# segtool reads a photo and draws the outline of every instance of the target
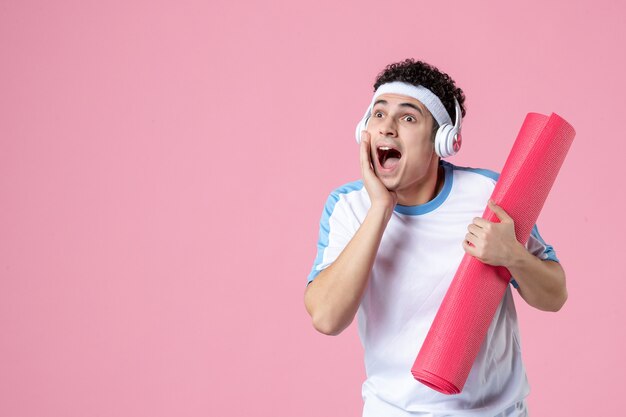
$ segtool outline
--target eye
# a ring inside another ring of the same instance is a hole
[[[373,117],[378,118],[382,117],[383,113],[380,111],[376,111],[373,113]]]
[[[410,115],[406,115],[405,118],[406,121],[411,122],[411,123],[416,121],[416,118],[414,116]]]

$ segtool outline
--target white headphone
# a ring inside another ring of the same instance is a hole
[[[455,120],[454,125],[446,122],[441,123],[435,135],[435,141],[434,145],[435,151],[440,158],[445,158],[455,155],[460,149],[462,142],[461,130],[462,120],[462,114],[460,106],[456,98],[454,98],[455,106]],[[448,115],[439,98],[430,91],[422,86],[416,86],[395,82],[390,84],[384,85],[388,92],[394,92],[412,97],[420,101],[431,113],[435,119],[443,119],[450,120]],[[357,143],[360,143],[361,130],[366,130],[371,114],[375,98],[379,95],[385,92],[380,87],[366,112],[364,116],[358,124],[355,131]]]
[[[459,104],[455,97],[455,123],[452,125],[445,123],[438,127],[435,137],[435,151],[442,159],[456,154],[460,150],[462,142],[461,127],[462,122],[461,109]]]

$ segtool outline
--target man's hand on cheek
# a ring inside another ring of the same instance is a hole
[[[499,266],[510,267],[526,252],[526,248],[522,244],[517,241],[515,233],[514,222],[512,218],[507,214],[505,210],[498,206],[490,200],[488,204],[490,209],[494,212],[500,221],[500,223],[491,222],[482,218],[474,218],[473,223],[468,226],[468,232],[463,243],[463,247],[466,252],[484,263],[495,266]]]
[[[372,204],[372,208],[379,208],[389,212],[389,217],[397,202],[397,194],[393,191],[389,191],[382,182],[375,174],[371,157],[371,141],[370,134],[366,131],[361,131],[360,160],[361,172],[364,184],[370,198]]]

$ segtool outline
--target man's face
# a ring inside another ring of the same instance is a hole
[[[432,115],[420,101],[407,96],[388,93],[378,97],[372,110],[372,115],[368,123],[367,129],[371,137],[371,156],[374,170],[387,189],[396,191],[401,200],[410,200],[429,181],[436,180],[438,161],[432,140],[434,121]]]

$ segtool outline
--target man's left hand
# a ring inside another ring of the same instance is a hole
[[[502,266],[507,267],[512,266],[519,257],[521,250],[526,251],[526,249],[516,238],[513,219],[500,207],[491,200],[489,200],[488,205],[500,221],[500,223],[492,222],[478,217],[474,218],[473,223],[468,226],[468,232],[463,243],[464,250],[469,254],[475,257],[482,262],[494,266]]]

